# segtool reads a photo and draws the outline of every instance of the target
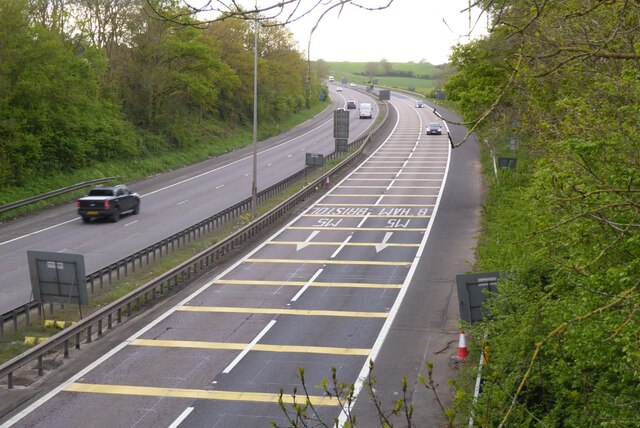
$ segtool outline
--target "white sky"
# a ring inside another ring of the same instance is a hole
[[[312,60],[323,59],[327,61],[376,62],[384,58],[391,62],[419,62],[423,59],[435,65],[448,62],[451,47],[459,42],[464,43],[469,40],[466,36],[469,32],[469,13],[460,11],[468,7],[469,0],[394,0],[389,8],[379,11],[366,11],[353,6],[346,6],[339,15],[337,8],[325,16],[314,33],[310,51]],[[300,50],[306,52],[310,32],[318,17],[309,16],[288,26],[298,43]],[[486,33],[486,17],[482,17],[472,32],[472,38]],[[386,4],[389,0],[356,0],[363,5],[374,6]],[[478,11],[472,11],[472,26],[476,23]]]
[[[468,41],[469,25],[469,12],[462,12],[474,1],[466,0],[395,0],[386,10],[367,11],[347,3],[342,10],[335,8],[322,19],[312,38],[310,51],[312,60],[323,59],[327,61],[376,62],[384,58],[391,62],[419,62],[423,59],[435,65],[448,62],[452,46],[459,42],[464,43]],[[320,13],[327,10],[327,4],[334,4],[339,0],[301,0],[300,11],[318,2],[324,3],[314,13],[286,26],[292,32],[300,50],[306,53],[311,30],[317,22]],[[478,12],[477,8],[472,11],[471,26],[476,25],[471,34],[472,38],[486,33],[486,16],[476,23]],[[277,4],[279,0],[234,0],[239,4],[250,10],[256,6],[260,8]],[[194,6],[230,4],[231,0],[183,0]],[[353,0],[353,2],[371,8],[381,7],[387,4],[390,0]],[[279,21],[283,21],[287,15],[283,13]]]

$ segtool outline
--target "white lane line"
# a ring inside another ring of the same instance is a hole
[[[66,249],[62,249],[56,252],[61,253],[62,253],[66,251],[68,249],[64,248]]]
[[[292,157],[292,154],[290,154],[286,157],[288,158]]]
[[[184,200],[179,202],[175,205],[179,206],[189,201],[190,200]]]
[[[440,202],[441,202],[450,165],[451,157],[451,148],[449,145],[448,152],[448,156],[443,181],[436,200],[430,220],[412,264],[395,301],[371,350],[366,362],[361,369],[353,388],[354,398],[350,403],[345,404],[338,418],[337,427],[342,428],[346,422],[346,415],[351,414],[351,410],[356,402],[368,376],[369,370],[369,361],[375,361],[389,332],[412,280],[423,253],[437,214]]]
[[[10,240],[2,242],[0,242],[0,246],[31,236],[41,233],[66,224],[76,221],[80,220],[80,218],[79,217],[64,222],[53,225],[49,227],[32,232],[21,236],[19,236]]]
[[[187,407],[178,417],[168,428],[177,428],[186,418],[194,409],[194,407]]]
[[[296,294],[291,300],[291,302],[294,302],[298,300],[302,295],[311,285],[323,271],[321,267],[307,282]]]
[[[137,339],[169,317],[182,307],[216,283],[216,281],[224,277],[243,263],[246,259],[250,258],[264,248],[269,242],[274,240],[314,208],[314,205],[308,207],[299,215],[273,234],[242,258],[234,263],[218,275],[206,283],[155,319],[100,357],[37,400],[0,426],[0,428],[8,428],[22,419],[63,391],[70,385],[83,377],[126,347],[133,341]],[[330,192],[322,196],[316,203],[322,203],[328,196]],[[397,128],[399,122],[396,118],[396,122],[391,132],[393,134]],[[357,171],[362,167],[360,166],[354,171]],[[346,178],[339,183],[345,182]],[[79,220],[80,218],[68,221]],[[305,152],[306,148],[301,149]]]
[[[330,257],[330,259],[334,259],[345,246],[350,240],[352,236],[352,234],[345,239],[345,240],[336,250]]]
[[[138,220],[135,220],[131,222],[124,225],[124,227],[127,227],[136,223],[138,223]]]
[[[249,176],[249,173],[245,173],[244,175],[245,177]]]
[[[272,163],[268,163],[267,166],[268,167],[272,166]]]
[[[276,320],[271,320],[267,325],[244,349],[222,372],[224,374],[228,374],[244,357],[258,342],[273,326],[276,322]]]
[[[252,158],[253,155],[251,155],[226,164],[222,166],[202,173],[175,183],[158,189],[141,196],[142,198],[159,192],[185,183],[199,178],[212,173]],[[281,146],[295,141],[327,125],[333,123],[333,117],[331,119],[304,133],[296,137],[281,143],[277,145],[259,152],[258,154],[262,154],[275,149]]]
[[[228,163],[223,166],[205,172],[155,190],[140,196],[142,198],[194,180],[241,162],[252,158],[252,155],[233,162]],[[261,154],[271,151],[281,146],[295,141],[329,124],[333,124],[333,119],[331,119],[296,137],[281,143],[277,145],[259,152]],[[59,223],[46,228],[35,231],[12,239],[4,242],[0,242],[0,246],[49,230],[68,223],[79,220],[79,218],[74,218],[74,219]],[[245,177],[249,175],[245,173]]]
[[[224,187],[224,185],[220,185],[215,188],[216,190],[220,189]]]

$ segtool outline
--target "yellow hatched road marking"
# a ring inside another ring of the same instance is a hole
[[[434,207],[434,204],[376,204],[378,205],[370,204],[366,204],[344,203],[319,203],[314,206],[326,206],[349,207],[407,207]]]
[[[372,218],[431,218],[430,215],[371,215],[347,214],[343,215],[339,214],[304,214],[303,217],[310,217],[333,218],[365,218],[363,217]]]
[[[387,178],[347,178],[346,181],[388,181],[392,180],[397,181],[403,181],[432,182],[441,182],[443,178],[435,178],[431,179],[425,178],[398,178],[391,177]]]
[[[448,154],[448,150],[440,150],[436,151],[432,150],[426,150],[418,148],[415,149],[417,150],[394,151],[382,149],[376,153],[381,154],[403,155],[411,153],[418,154]]]
[[[389,186],[360,186],[344,185],[340,185],[339,188],[356,189],[385,189]],[[392,186],[391,189],[439,189],[441,186]]]
[[[324,347],[312,346],[283,345],[263,344],[256,344],[251,347],[252,351],[302,353],[344,355],[349,355],[364,356],[369,355],[371,349],[361,348]],[[157,340],[135,339],[129,344],[137,346],[160,347],[183,348],[226,350],[243,350],[250,344],[246,343],[209,342],[199,341],[165,340]]]
[[[369,265],[392,266],[410,266],[412,262],[401,262],[379,261],[375,261],[337,260],[333,259],[323,260],[295,259],[250,259],[245,259],[245,263],[296,263],[319,264],[327,264],[350,265]]]
[[[381,172],[373,172],[375,171],[367,172],[355,172],[351,175],[391,175],[398,174],[398,173],[402,175],[408,174],[415,175],[442,175],[445,173],[443,172],[402,172],[404,171],[399,172],[395,171]]]
[[[434,198],[439,196],[435,194],[429,195],[424,194],[420,195],[412,194],[349,194],[331,193],[326,196],[337,197],[377,197],[381,196],[386,197],[405,197],[420,198],[429,197]]]
[[[397,232],[423,232],[427,229],[421,228],[369,228],[347,227],[335,227],[313,226],[291,226],[287,229],[292,230],[317,230],[324,231],[328,230],[349,231],[374,231]]]
[[[337,246],[341,245],[348,246],[372,246],[374,247],[380,245],[380,243],[368,243],[350,242],[346,243],[342,242],[308,241],[310,242],[294,241],[271,241],[267,244],[286,245],[320,245]],[[418,247],[420,244],[402,243],[385,243],[384,246],[395,247]]]
[[[384,154],[380,154],[382,155],[375,156],[369,159],[372,161],[378,162],[377,157],[385,158],[386,159],[410,160],[423,159],[446,159],[449,157],[447,156],[418,156],[414,155],[410,156],[409,155],[405,156],[388,156]]]
[[[178,398],[252,402],[277,403],[280,396],[280,394],[249,392],[189,389],[133,386],[121,385],[92,384],[78,383],[72,383],[64,389],[68,392],[142,396]],[[335,398],[320,396],[310,396],[309,399],[312,404],[322,406],[333,406],[341,404]],[[293,403],[293,398],[289,395],[283,394],[282,398],[285,403]]]
[[[402,167],[403,170],[410,169],[443,169],[446,167],[443,165],[441,166],[406,166]],[[377,169],[375,170],[384,169],[392,169],[396,171],[398,170],[398,166],[375,166],[377,167],[370,166],[366,166],[366,164],[359,168],[359,170],[366,169]]]
[[[371,160],[369,160],[365,163],[368,164],[395,164],[402,163],[402,160],[394,161]],[[411,163],[430,164],[441,164],[444,162],[440,161],[417,161],[413,162],[410,158],[407,163]]]
[[[389,314],[385,312],[340,311],[322,310],[281,309],[283,308],[253,308],[231,307],[188,306],[183,306],[177,309],[180,311],[197,312],[226,313],[241,313],[260,314],[283,315],[319,316],[355,317],[372,318],[386,318]]]
[[[215,281],[216,284],[231,285],[256,285],[279,286],[304,286],[308,283],[304,281],[279,281],[257,280],[242,280],[220,279]],[[394,289],[402,288],[402,284],[391,284],[369,283],[347,283],[325,282],[314,282],[308,285],[315,287],[333,287],[356,288],[371,288]]]

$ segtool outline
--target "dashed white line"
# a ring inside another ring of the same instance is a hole
[[[138,220],[135,220],[131,222],[124,225],[124,227],[127,227],[136,223],[138,223]]]
[[[169,427],[170,428],[177,428],[186,418],[194,409],[194,407],[187,407],[178,417]]]
[[[350,240],[352,236],[353,235],[349,235],[345,240],[336,250],[330,257],[330,259],[334,259],[345,246]]]
[[[190,200],[184,200],[179,202],[178,201],[177,206],[179,206],[189,201]]]
[[[232,370],[257,343],[273,326],[276,322],[276,320],[271,320],[267,326],[257,335],[231,363],[224,369],[222,373],[227,374]]]
[[[298,292],[291,300],[291,302],[295,302],[304,293],[323,271],[321,267],[307,282]]]
[[[225,185],[220,185],[215,188],[216,190],[219,189],[223,188],[224,186]]]

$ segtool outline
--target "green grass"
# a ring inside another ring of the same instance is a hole
[[[246,215],[225,224],[208,234],[177,249],[164,257],[138,269],[134,272],[129,272],[128,276],[101,290],[97,289],[90,297],[90,303],[82,308],[84,317],[96,311],[110,303],[124,296],[192,257],[211,247],[251,221],[250,215]],[[1,364],[28,350],[31,346],[24,343],[24,337],[28,336],[43,337],[51,337],[60,331],[54,328],[43,328],[44,323],[32,321],[30,328],[16,333],[5,333],[4,337],[0,339],[0,364]],[[257,211],[258,218],[320,177],[322,172],[317,170],[288,188],[278,195],[259,205]],[[59,321],[74,322],[80,320],[78,307],[74,305],[68,305],[63,309],[57,309],[54,315],[46,318]],[[325,170],[331,169],[352,153],[347,153],[325,164]],[[135,308],[135,303],[131,306]]]
[[[0,198],[0,205],[20,200],[56,189],[65,187],[78,183],[98,178],[116,176],[118,182],[130,182],[143,179],[149,176],[176,169],[205,160],[210,157],[224,154],[252,143],[252,129],[249,127],[235,130],[217,130],[223,137],[201,142],[185,149],[151,155],[138,159],[133,159],[128,162],[121,160],[99,163],[90,166],[70,173],[59,173],[31,180],[27,186],[3,188]],[[292,128],[316,115],[328,107],[328,101],[314,105],[311,109],[301,111],[280,122],[259,124],[259,140],[263,140]],[[0,214],[0,222],[49,206],[70,201],[86,193],[86,189],[71,193]]]
[[[425,95],[431,92],[434,87],[438,86],[438,80],[442,74],[442,70],[432,64],[426,63],[390,63],[395,71],[411,71],[417,76],[422,76],[427,75],[433,78],[428,79],[388,76],[376,76],[379,85],[382,86],[406,90],[413,88],[417,93]],[[337,82],[342,82],[344,77],[349,83],[353,82],[364,85],[368,83],[370,77],[360,74],[366,72],[366,63],[354,62],[327,62],[330,74],[334,76]],[[379,72],[382,73],[381,67]]]

